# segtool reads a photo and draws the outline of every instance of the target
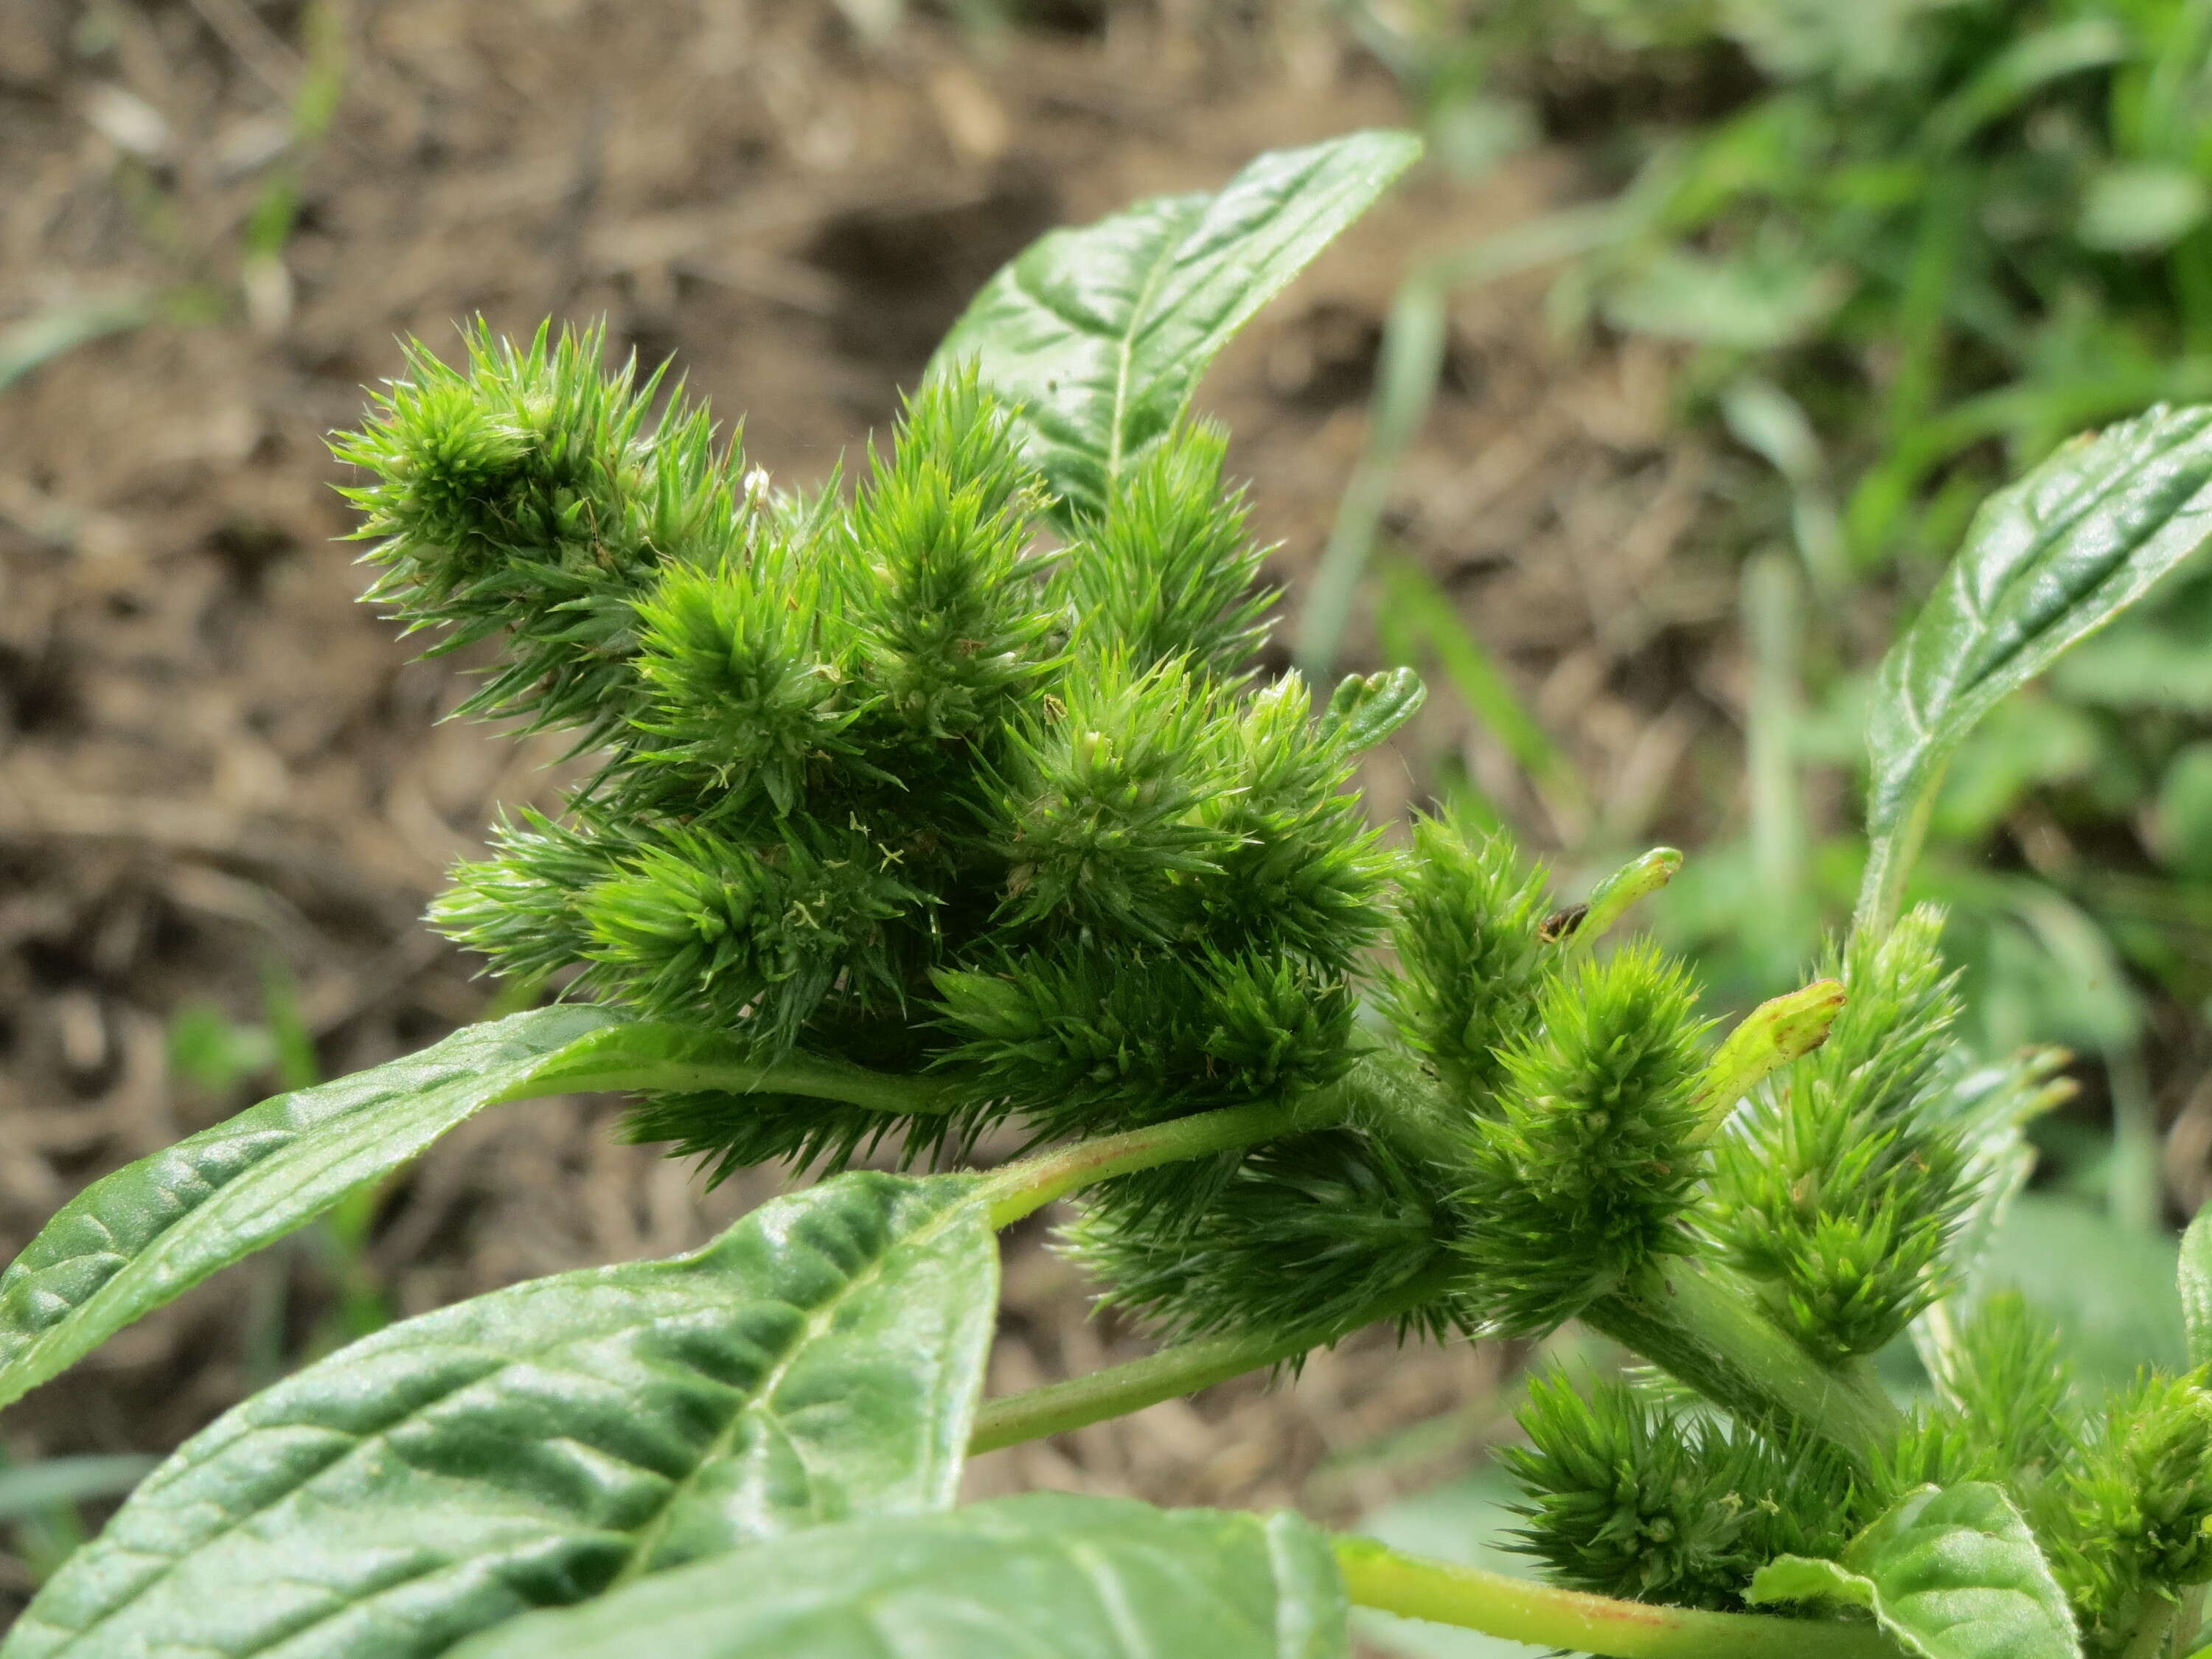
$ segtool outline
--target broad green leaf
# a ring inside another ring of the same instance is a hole
[[[1859,902],[1859,923],[1883,927],[1895,915],[1945,763],[1958,744],[2002,697],[2049,666],[2066,648],[2121,612],[2212,533],[2212,408],[2161,409],[2072,443],[2019,482],[1993,495],[1978,512],[1943,581],[1883,662],[1868,730],[1871,775],[1867,819],[1871,853]]]
[[[1297,1516],[1160,1510],[1127,1500],[1041,1493],[979,1504],[945,1516],[867,1521],[798,1536],[651,1579],[583,1607],[521,1619],[459,1650],[453,1659],[1341,1659],[1347,1654],[1346,1599],[1327,1539]]]
[[[2212,1205],[2201,1209],[2185,1231],[2180,1249],[2178,1279],[2187,1335],[2189,1361],[2193,1367],[2212,1364]]]
[[[945,1508],[953,1501],[994,1322],[997,1254],[973,1178],[853,1174],[763,1206],[696,1254],[533,1280],[389,1328],[249,1400],[185,1445],[49,1583],[0,1650],[5,1659],[428,1659],[465,1636],[534,1607],[574,1602],[632,1577],[806,1526]]]
[[[1251,317],[1369,206],[1420,153],[1420,141],[1407,133],[1376,130],[1258,157],[1218,193],[1157,198],[1088,227],[1053,231],[992,277],[937,349],[932,373],[965,359],[978,362],[984,383],[1021,410],[1018,429],[1026,452],[1073,517],[1098,513],[1125,469],[1175,425],[1212,357]]]
[[[2081,1650],[2069,1607],[2025,1522],[2000,1487],[1972,1481],[1947,1489],[1929,1486],[1908,1493],[1847,1547],[1842,1563],[1785,1556],[1755,1575],[1747,1599],[1754,1603],[1813,1600],[1837,1601],[1869,1608],[1884,1631],[1914,1659],[2079,1659]]]
[[[673,1040],[669,1027],[619,1027],[614,1012],[587,1006],[556,1006],[461,1030],[426,1051],[333,1082],[277,1096],[95,1182],[61,1209],[0,1278],[0,1406],[56,1375],[121,1328],[222,1268],[292,1231],[412,1158],[442,1134],[491,1103],[587,1084],[594,1074],[618,1071],[625,1059],[658,1057]]]

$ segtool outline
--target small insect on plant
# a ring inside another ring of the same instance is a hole
[[[1170,198],[1039,242],[985,288],[850,490],[763,488],[696,410],[648,415],[656,385],[601,370],[595,336],[472,337],[459,369],[421,349],[337,453],[354,465],[379,600],[444,648],[495,640],[502,653],[469,709],[567,732],[597,764],[557,816],[516,815],[435,906],[436,927],[564,1000],[459,1032],[413,1058],[277,1097],[88,1188],[0,1279],[0,1391],[14,1398],[206,1276],[345,1202],[481,1109],[580,1089],[629,1093],[629,1132],[722,1172],[896,1148],[911,1174],[849,1170],[762,1206],[692,1255],[554,1275],[389,1326],[246,1401],[165,1462],[49,1582],[6,1640],[4,1659],[580,1659],[921,1655],[1343,1659],[1354,1603],[1593,1655],[1802,1659],[2167,1655],[2191,1639],[2212,1562],[2212,1399],[2203,1369],[2087,1399],[2032,1304],[1978,1292],[1974,1259],[2029,1161],[2021,1125],[2061,1091],[2047,1052],[1982,1063],[1958,1051],[1936,914],[1906,908],[1906,878],[1947,753],[1980,716],[2212,532],[2212,410],[2159,410],[2077,444],[1984,506],[1948,580],[1889,657],[1872,726],[1871,864],[1856,921],[1804,987],[1718,1032],[1686,968],[1619,931],[1680,857],[1654,851],[1565,909],[1507,840],[1423,817],[1390,836],[1364,818],[1353,769],[1421,700],[1405,671],[1316,689],[1255,668],[1268,602],[1219,429],[1188,416],[1194,383],[1223,342],[1414,159],[1409,137],[1370,132],[1257,161],[1218,194]],[[1421,1560],[1303,1520],[1042,1494],[955,1507],[963,1460],[1298,1357],[1376,1321],[1423,1340],[1539,1336],[1576,1318],[1648,1362],[1632,1382],[1536,1386],[1516,1461],[1530,1578]],[[1065,1245],[1162,1339],[1152,1358],[1022,1395],[980,1400],[997,1297],[996,1230],[1079,1194]],[[1869,1358],[1910,1333],[1935,1391],[1908,1408],[1876,1382]],[[2212,1236],[2184,1252],[2196,1358],[2212,1361]],[[994,1170],[958,1170],[979,1132],[1011,1124],[1033,1148]]]

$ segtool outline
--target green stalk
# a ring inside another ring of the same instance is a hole
[[[1896,1649],[1872,1626],[1680,1608],[1615,1600],[1473,1568],[1404,1555],[1371,1540],[1345,1536],[1334,1546],[1348,1594],[1357,1605],[1474,1630],[1510,1641],[1624,1659],[1895,1659]]]
[[[593,1069],[587,1056],[572,1070],[552,1070],[533,1078],[512,1100],[567,1092],[648,1091],[787,1094],[834,1100],[887,1113],[942,1115],[955,1109],[968,1085],[958,1077],[925,1077],[882,1073],[829,1057],[799,1053],[771,1063],[752,1062],[708,1054]]]
[[[2121,1659],[2160,1659],[2167,1653],[2179,1607],[2178,1602],[2157,1594],[2139,1616],[2134,1632],[2122,1653]]]
[[[1872,1378],[1858,1369],[1835,1369],[1817,1362],[1762,1313],[1751,1286],[1724,1268],[1679,1258],[1654,1262],[1631,1282],[1584,1308],[1582,1320],[1732,1413],[1774,1426],[1796,1425],[1827,1440],[1864,1468],[1901,1425],[1902,1417]]]
[[[1292,1358],[1339,1340],[1366,1324],[1412,1313],[1435,1298],[1450,1282],[1449,1268],[1433,1268],[1370,1305],[1352,1322],[1284,1333],[1226,1334],[1176,1344],[1141,1358],[1079,1377],[985,1402],[978,1414],[967,1453],[972,1456],[1116,1417]]]
[[[1205,1113],[1079,1142],[1001,1168],[988,1179],[984,1193],[994,1227],[1005,1228],[1058,1198],[1105,1180],[1171,1162],[1188,1160],[1306,1132],[1342,1121],[1347,1109],[1340,1090],[1330,1089],[1291,1106],[1272,1102]]]

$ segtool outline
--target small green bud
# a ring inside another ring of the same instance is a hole
[[[1759,1006],[1735,1027],[1711,1060],[1699,1094],[1709,1133],[1717,1131],[1739,1101],[1764,1079],[1823,1045],[1848,998],[1840,981],[1826,978]]]
[[[1360,753],[1379,745],[1418,713],[1426,698],[1426,688],[1411,668],[1401,667],[1364,677],[1350,676],[1340,682],[1331,696],[1322,722],[1322,734],[1340,744],[1348,753]]]
[[[1559,943],[1571,951],[1585,951],[1605,936],[1634,904],[1668,884],[1682,867],[1683,855],[1678,849],[1661,847],[1645,853],[1601,881],[1586,902],[1556,912],[1543,922],[1542,935],[1547,943]]]

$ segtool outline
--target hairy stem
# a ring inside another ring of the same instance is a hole
[[[2161,1659],[2167,1653],[2179,1609],[2179,1602],[2154,1593],[2138,1617],[2135,1631],[2122,1653],[2121,1659]]]
[[[1340,1092],[1330,1089],[1290,1105],[1273,1102],[1208,1112],[1066,1146],[1001,1168],[988,1179],[985,1192],[994,1226],[1004,1228],[1058,1198],[1105,1180],[1171,1162],[1192,1159],[1316,1129],[1341,1121],[1347,1108]]]
[[[1120,1416],[1288,1359],[1337,1340],[1364,1325],[1411,1313],[1434,1298],[1449,1282],[1448,1268],[1431,1269],[1370,1305],[1352,1321],[1285,1333],[1227,1334],[1176,1344],[1136,1360],[1079,1377],[988,1401],[981,1407],[968,1450],[971,1456]]]
[[[1776,1426],[1796,1425],[1831,1443],[1864,1468],[1902,1422],[1896,1407],[1863,1370],[1821,1365],[1762,1314],[1751,1288],[1734,1274],[1711,1264],[1678,1258],[1653,1263],[1632,1282],[1594,1302],[1581,1313],[1584,1322],[1736,1414]]]
[[[1619,1601],[1476,1569],[1404,1555],[1366,1538],[1338,1539],[1334,1548],[1349,1595],[1358,1605],[1474,1630],[1512,1641],[1621,1659],[1895,1659],[1896,1650],[1874,1626],[1741,1613],[1727,1613]]]

